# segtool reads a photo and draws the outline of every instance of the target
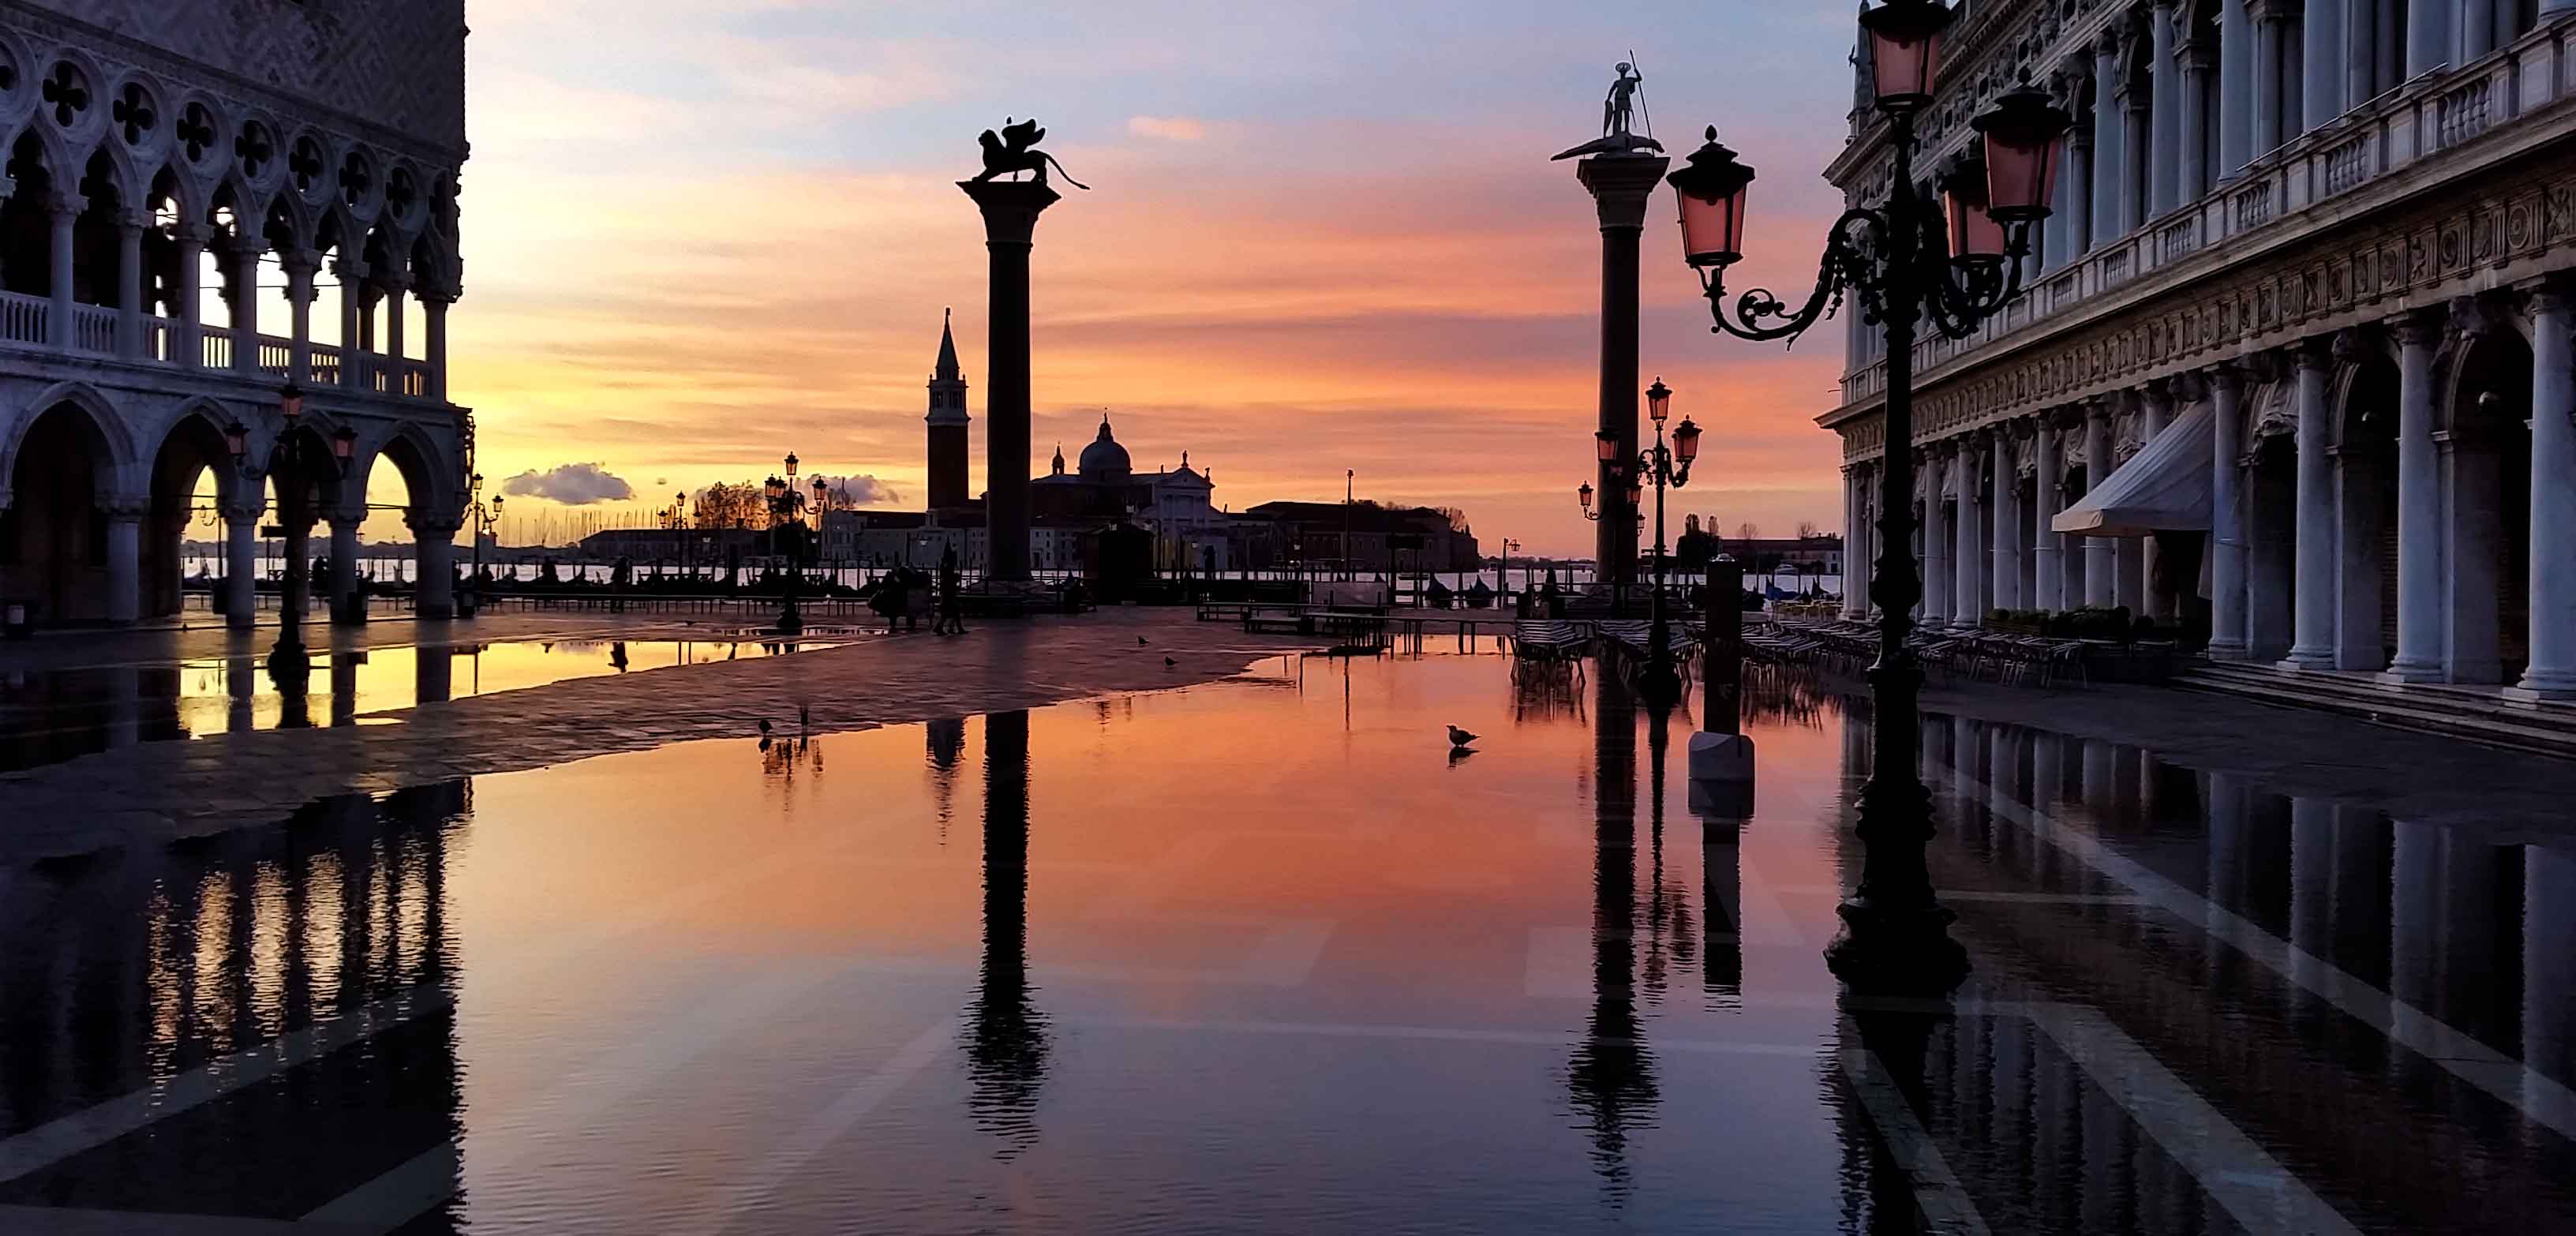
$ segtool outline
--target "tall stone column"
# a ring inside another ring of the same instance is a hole
[[[291,314],[288,380],[301,387],[312,383],[311,322],[311,307],[318,294],[314,283],[322,255],[305,250],[287,250],[280,253],[280,264],[287,278],[286,294]]]
[[[2117,602],[2117,546],[2113,538],[2084,537],[2085,605],[2106,610]],[[2097,490],[2112,471],[2112,449],[2109,400],[2096,400],[2085,409],[2085,449],[2087,493]]]
[[[353,390],[367,389],[370,382],[364,340],[364,287],[369,275],[368,263],[342,257],[334,261],[333,270],[340,284],[340,308],[341,314],[339,384]]]
[[[2106,31],[2094,45],[2095,65],[2093,195],[2091,216],[2093,248],[2118,239],[2125,232],[2123,203],[2129,193],[2124,182],[2126,161],[2122,148],[2126,125],[2120,100],[2119,38]]]
[[[2221,183],[2236,180],[2256,153],[2254,141],[2257,113],[2256,35],[2246,0],[2223,0],[2220,15],[2220,46],[2218,50],[2220,89],[2218,116],[2220,149],[2219,167]]]
[[[1041,212],[1061,197],[1043,182],[959,181],[960,187],[977,203],[986,227],[988,251],[987,538],[989,580],[1015,582],[1030,579],[1030,261],[1034,227]]]
[[[2039,420],[2036,447],[2034,537],[2032,546],[2034,595],[2030,599],[2031,607],[2048,613],[2066,609],[2063,572],[2060,554],[2062,537],[2051,528],[2054,517],[2063,509],[2064,464],[2062,430],[2053,414],[2045,414]]]
[[[2494,20],[2493,6],[2486,0],[2460,0],[2460,15],[2458,49],[2460,64],[2475,60],[2492,52],[2498,44],[2498,34]]]
[[[2576,700],[2576,370],[2571,370],[2570,294],[2555,287],[2541,290],[2532,298],[2534,367],[2531,433],[2528,669],[2509,697],[2524,700]]]
[[[2180,0],[2154,0],[2149,10],[2152,106],[2149,134],[2150,218],[2157,218],[2177,208],[2182,202],[2183,94],[2176,25],[2181,18]]]
[[[1617,459],[1632,467],[1638,453],[1638,360],[1639,243],[1647,204],[1670,161],[1662,157],[1638,153],[1597,154],[1577,162],[1578,179],[1595,199],[1602,251],[1598,427],[1617,442]],[[1603,582],[1620,589],[1634,581],[1638,559],[1636,512],[1628,504],[1626,482],[1613,474],[1614,464],[1599,464],[1595,481],[1602,517],[1596,525],[1596,556]]]
[[[2449,63],[2460,16],[2454,0],[2410,0],[2408,11],[2408,28],[2405,34],[2405,69],[2407,77],[2414,78]]]
[[[116,219],[119,259],[117,294],[118,319],[115,350],[118,355],[129,358],[142,358],[146,351],[142,241],[144,232],[153,223],[150,213],[138,210],[120,210]]]
[[[2337,608],[2335,503],[2329,446],[2328,371],[2333,359],[2328,341],[2314,338],[2296,346],[2297,428],[2296,590],[2294,597],[2294,644],[2283,667],[2298,669],[2326,669],[2335,665],[2334,616]]]
[[[2387,481],[2369,452],[2338,448],[2331,451],[2334,475],[2337,535],[2336,548],[2335,667],[2347,671],[2379,672],[2386,667],[2380,549],[2382,528],[2380,511],[2382,488]]]
[[[236,236],[230,255],[236,265],[230,306],[232,339],[231,369],[241,374],[256,377],[259,372],[258,274],[260,257],[265,251],[264,244],[253,236]]]
[[[140,563],[142,522],[149,511],[148,497],[103,499],[97,504],[106,518],[104,553],[107,578],[106,617],[109,622],[121,625],[134,623],[142,616]]]
[[[2379,0],[2348,0],[2343,15],[2345,43],[2345,78],[2343,99],[2346,111],[2375,97],[2379,40],[2376,22]]]
[[[1948,624],[1954,580],[1950,565],[1951,538],[1944,495],[1950,473],[1950,443],[1935,443],[1924,451],[1927,466],[1917,471],[1924,478],[1923,559],[1924,593],[1921,610],[1921,625],[1930,629]]]
[[[2254,104],[2248,162],[2269,153],[2284,142],[2284,117],[2298,97],[2296,85],[2284,69],[2284,46],[2287,39],[2287,23],[2298,0],[2246,0],[2255,35],[2254,64],[2251,69]]]
[[[1955,506],[1954,585],[1952,627],[1969,630],[1981,626],[1987,611],[1987,586],[1986,541],[1979,494],[1981,435],[1963,436],[1951,460]]]
[[[2122,103],[2126,128],[2123,140],[2124,177],[2119,226],[2123,235],[2143,226],[2154,211],[2152,172],[2154,157],[2151,115],[2152,93],[2132,89],[2123,92]]]
[[[2161,548],[2151,536],[2138,539],[2138,559],[2140,610],[2147,617],[2162,620],[2171,618],[2175,611],[2170,594],[2158,586],[2157,578],[2160,572]],[[2175,393],[2171,384],[2164,381],[2149,382],[2141,402],[2141,450],[2161,436],[2173,420]]]
[[[246,630],[256,625],[257,532],[263,505],[257,478],[244,477],[236,479],[236,487],[250,491],[247,496],[222,508],[226,532],[226,583],[225,614],[228,628]]]
[[[2348,0],[2307,0],[2302,20],[2303,42],[2302,132],[2313,131],[2340,116],[2346,108],[2344,62],[2346,52],[2343,15]]]
[[[50,221],[50,311],[48,325],[48,343],[55,348],[69,351],[75,342],[74,318],[75,227],[79,215],[87,209],[87,199],[74,192],[58,189],[46,195],[43,205]]]
[[[454,538],[463,521],[450,515],[431,515],[415,512],[406,516],[406,522],[414,534],[416,558],[416,594],[415,617],[419,619],[449,619],[455,616],[454,593]]]
[[[205,245],[211,237],[211,230],[206,224],[182,222],[171,227],[177,253],[176,308],[177,329],[171,342],[172,362],[186,368],[202,368],[204,363],[202,327],[202,271]]]
[[[2398,648],[2387,677],[2398,682],[2436,682],[2442,678],[2443,612],[2443,502],[2435,424],[2434,359],[2445,320],[2440,313],[2415,313],[2398,318],[2394,327],[2400,346],[2400,375],[2398,441]]]
[[[325,512],[330,531],[330,568],[326,594],[326,611],[332,621],[339,624],[363,624],[367,619],[366,606],[360,594],[357,576],[359,533],[367,514],[361,502],[353,507],[346,506]]]
[[[2094,147],[2089,131],[2078,129],[2070,134],[2064,148],[2066,167],[2060,190],[2068,205],[2065,220],[2062,265],[2092,250],[2094,233],[2093,223],[2095,198],[2093,189]]]
[[[441,404],[448,401],[447,367],[448,363],[447,313],[456,296],[454,290],[442,289],[423,289],[418,295],[423,304],[424,328],[424,361],[426,369],[426,397]]]
[[[2013,434],[1999,429],[1994,435],[1991,517],[1993,542],[1991,608],[2013,610],[2026,608],[2021,593],[2021,525],[2017,499],[2017,467],[2014,459]]]
[[[410,273],[398,267],[378,280],[384,289],[384,313],[385,323],[383,392],[390,394],[405,394],[405,373],[407,305],[412,284]]]
[[[1858,554],[1864,538],[1864,508],[1862,500],[1863,479],[1859,466],[1847,466],[1843,471],[1845,490],[1845,518],[1843,600],[1841,611],[1846,618],[1860,619],[1866,612],[1865,594],[1854,585],[1855,568],[1859,560]]]
[[[2218,72],[2216,48],[2206,45],[2206,40],[2197,39],[2179,46],[2176,55],[2181,59],[2182,96],[2179,107],[2180,141],[2179,205],[2195,202],[2210,191],[2211,157],[2207,108],[2209,78]]]
[[[2209,373],[2213,421],[2212,510],[2210,541],[2212,592],[2212,631],[2207,651],[2215,659],[2242,659],[2246,654],[2246,547],[2244,534],[2242,373],[2233,365],[2220,365]]]

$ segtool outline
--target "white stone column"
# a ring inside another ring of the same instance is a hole
[[[2020,592],[2021,568],[2020,542],[2022,535],[2017,499],[2017,469],[2014,457],[2013,434],[2001,428],[1993,436],[1993,469],[1990,510],[1993,548],[1989,608],[2013,610],[2026,608]]]
[[[2250,73],[2254,104],[2247,161],[2263,156],[2279,146],[2284,139],[2282,120],[2294,87],[2286,81],[2287,74],[2283,70],[2284,46],[2289,6],[2299,0],[2247,0],[2255,37]]]
[[[202,272],[205,245],[211,235],[211,229],[200,223],[179,223],[172,230],[177,252],[177,329],[171,342],[172,362],[186,368],[202,368],[204,361],[201,329],[203,291]]]
[[[2531,432],[2528,667],[2511,698],[2576,700],[2576,370],[2571,370],[2570,299],[2564,289],[2547,288],[2532,298],[2534,367]]]
[[[2085,605],[2106,610],[2117,603],[2117,547],[2112,538],[2084,537]],[[2088,494],[2099,489],[2112,471],[2111,411],[2109,400],[2097,400],[2085,410],[2085,443],[2086,483]]]
[[[237,235],[231,255],[236,264],[231,303],[232,368],[242,374],[256,377],[259,371],[258,264],[265,247],[255,238]]]
[[[2222,182],[2235,180],[2254,156],[2257,102],[2255,33],[2245,0],[2223,0],[2220,16],[2220,46],[2218,50],[2220,81],[2219,115],[2220,173]]]
[[[365,262],[345,259],[334,260],[333,270],[340,284],[340,385],[352,389],[366,389],[368,385],[366,355],[362,340],[365,302],[363,289],[370,270]]]
[[[2124,93],[2122,102],[2126,127],[2123,139],[2124,180],[2119,224],[2122,235],[2142,227],[2153,211],[2152,189],[2153,127],[2150,122],[2152,92],[2142,98],[2139,91],[2132,90]]]
[[[2302,132],[2313,131],[2346,111],[2344,61],[2346,53],[2343,14],[2348,0],[2307,0],[2303,20],[2303,49]]]
[[[2376,29],[2377,10],[2380,0],[2349,0],[2342,15],[2345,50],[2343,103],[2345,111],[2356,107],[2375,96],[2379,40]]]
[[[145,315],[142,237],[151,220],[149,213],[127,210],[119,212],[116,221],[119,245],[119,274],[117,288],[118,327],[115,348],[118,355],[131,359],[142,357],[146,349],[144,323]]]
[[[2326,386],[2332,361],[2329,343],[2321,339],[2305,341],[2294,349],[2297,377],[2297,469],[2295,640],[2284,668],[2325,669],[2334,665],[2334,617],[2336,610],[2336,539],[2333,476],[2328,450],[2330,429]]]
[[[148,497],[101,499],[97,504],[105,517],[106,619],[113,624],[130,624],[141,618],[141,524],[149,509]]]
[[[291,250],[280,253],[280,265],[286,276],[291,318],[290,349],[287,372],[288,380],[301,387],[312,384],[311,323],[311,306],[317,295],[314,279],[319,268],[320,254],[303,250]]]
[[[407,276],[393,275],[383,280],[385,288],[385,392],[391,394],[402,394],[406,338],[406,307],[411,285]]]
[[[2151,536],[2138,538],[2138,579],[2139,613],[2159,621],[2169,619],[2175,611],[2170,596],[2155,584],[2160,569],[2161,549]],[[2173,421],[2174,393],[2170,383],[2163,381],[2149,382],[2141,401],[2141,450],[2156,440]]]
[[[1927,448],[1918,475],[1924,476],[1923,565],[1924,592],[1920,620],[1927,629],[1945,626],[1949,620],[1953,582],[1950,564],[1950,532],[1943,497],[1952,468],[1950,462],[1951,449],[1949,443],[1937,443]]]
[[[1861,481],[1857,466],[1846,465],[1842,471],[1845,491],[1845,511],[1844,550],[1845,566],[1841,614],[1847,618],[1859,617],[1856,611],[1857,598],[1851,585],[1850,568],[1859,541],[1862,516],[1859,500]]]
[[[2064,461],[2062,431],[2053,414],[2045,414],[2039,419],[2036,453],[2034,540],[2032,545],[2034,594],[2030,600],[2030,607],[2046,612],[2059,612],[2066,608],[2063,571],[2060,555],[2061,536],[2050,525],[2063,506]]]
[[[2444,679],[2453,683],[2485,684],[2501,682],[2498,582],[2501,527],[2499,462],[2493,443],[2482,437],[2483,428],[2458,428],[2460,420],[2492,420],[2487,410],[2454,409],[2454,429],[2437,434],[2436,442],[2442,458],[2446,533],[2444,544],[2445,619]]]
[[[2179,207],[2183,200],[2181,162],[2183,149],[2182,102],[2184,93],[2176,27],[2181,13],[2178,0],[2153,0],[2149,13],[2151,63],[2151,119],[2149,129],[2149,218],[2159,218]]]
[[[2497,45],[2497,33],[2492,5],[2485,0],[2460,0],[2459,36],[2457,45],[2460,64],[2472,61],[2491,53]]]
[[[227,587],[226,610],[227,626],[234,629],[249,629],[256,624],[257,533],[263,506],[260,478],[236,477],[235,486],[248,492],[239,502],[226,504],[222,511],[226,529],[226,583]]]
[[[2336,512],[2335,668],[2348,671],[2379,672],[2387,665],[2383,629],[2384,604],[2380,549],[2382,528],[2381,501],[2386,479],[2369,452],[2339,448],[2330,451],[2334,473]]]
[[[2091,251],[2094,244],[2094,214],[2095,198],[2093,171],[2095,163],[2094,147],[2089,131],[2079,129],[2070,135],[2065,147],[2066,172],[2060,188],[2068,206],[2067,225],[2063,228],[2064,264],[2071,264],[2075,258]]]
[[[1963,437],[1952,459],[1953,487],[1956,494],[1954,564],[1956,581],[1951,625],[1955,628],[1972,629],[1981,626],[1988,608],[1985,518],[1979,499],[1981,438],[1974,435]]]
[[[2246,637],[2249,659],[2272,660],[2286,654],[2292,643],[2293,620],[2292,601],[2296,573],[2295,536],[2297,501],[2295,479],[2274,477],[2267,471],[2249,472],[2246,493],[2247,565],[2247,604]]]
[[[1873,607],[1870,584],[1873,579],[1879,539],[1882,534],[1878,520],[1877,465],[1864,464],[1858,470],[1859,491],[1857,495],[1859,522],[1857,543],[1846,545],[1844,557],[1844,586],[1859,616],[1866,617]]]
[[[454,538],[462,522],[453,516],[429,516],[415,513],[405,518],[414,535],[416,550],[416,593],[415,616],[421,619],[446,619],[454,617]]]
[[[58,349],[69,350],[74,346],[75,225],[79,215],[87,209],[86,199],[77,193],[57,189],[46,196],[44,203],[50,222],[50,312],[48,326],[48,343]]]
[[[366,619],[365,608],[358,596],[358,555],[359,533],[366,516],[362,501],[325,512],[330,531],[329,555],[330,559],[326,612],[333,623],[363,623]]]
[[[2459,18],[2456,0],[2409,0],[2405,54],[2406,77],[2412,78],[2452,62],[2452,54]]]
[[[2118,37],[2107,32],[2095,43],[2095,119],[2091,242],[2097,248],[2124,235],[2122,203],[2128,194],[2124,184],[2126,162],[2122,149],[2126,124],[2117,86],[2120,77]]]
[[[2242,374],[2233,364],[2214,367],[2208,375],[2213,419],[2212,503],[2210,543],[2212,588],[2212,631],[2207,651],[2213,659],[2243,659],[2246,655],[2246,546],[2244,532]]]
[[[2436,312],[2404,315],[2394,325],[2400,348],[2398,456],[2398,651],[2387,677],[2398,682],[2436,682],[2443,677],[2443,502],[2435,427],[2434,358],[2445,320]]]
[[[447,314],[455,293],[444,290],[421,291],[425,326],[424,357],[427,373],[426,397],[437,402],[446,402],[448,397],[447,369],[448,357],[447,332]]]
[[[2179,104],[2180,152],[2179,204],[2196,202],[2211,190],[2212,153],[2209,149],[2208,87],[2211,77],[2218,73],[2216,49],[2205,45],[2204,39],[2183,44],[2176,53],[2181,59],[2182,97]]]

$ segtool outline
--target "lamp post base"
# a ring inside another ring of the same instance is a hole
[[[1825,951],[1830,971],[1855,991],[1883,995],[1929,997],[1946,995],[1963,982],[1971,969],[1965,950],[1947,932],[1956,915],[1937,901],[1924,859],[1933,830],[1930,792],[1908,772],[1893,780],[1876,775],[1863,790],[1856,834],[1865,848],[1862,887],[1836,909],[1843,926]]]
[[[301,643],[292,643],[282,640],[273,647],[266,660],[266,667],[272,676],[279,679],[300,680],[309,677],[311,668],[309,653]]]

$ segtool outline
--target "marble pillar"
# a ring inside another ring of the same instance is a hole
[[[1974,436],[1964,439],[1953,456],[1953,490],[1956,496],[1954,563],[1956,578],[1952,624],[1953,628],[1975,628],[1983,625],[1989,606],[1986,521],[1992,517],[1979,500],[1982,470],[1980,463],[1982,440]]]
[[[2117,547],[2112,538],[2084,537],[2084,597],[2086,606],[2108,609],[2117,603],[2118,558]],[[2088,494],[2099,489],[2112,472],[2111,408],[2107,399],[2090,404],[2085,411],[2085,447],[2086,485]]]
[[[2307,0],[2302,19],[2303,45],[2302,119],[2301,132],[2313,131],[2341,115],[2346,110],[2344,61],[2346,53],[2343,14],[2349,0]]]
[[[2071,263],[2076,257],[2089,252],[2094,244],[2094,147],[2088,131],[2080,129],[2070,135],[2065,147],[2066,171],[2060,190],[2068,204],[2068,226],[2060,229],[2064,235],[2064,263]]]
[[[1950,473],[1949,458],[1952,452],[1949,444],[1937,444],[1926,451],[1928,466],[1918,472],[1925,478],[1922,563],[1925,585],[1920,617],[1922,626],[1934,628],[1948,624],[1954,579],[1950,567],[1950,537],[1945,497]]]
[[[2421,313],[2402,316],[2394,326],[2400,349],[2398,449],[2398,652],[2386,675],[2398,682],[2436,682],[2443,677],[2443,545],[2441,480],[2436,435],[2433,365],[2445,320],[2438,314]]]
[[[2160,621],[2170,619],[2176,611],[2172,596],[2159,586],[2161,548],[2152,537],[2138,538],[2140,613]],[[2149,383],[2141,400],[2141,451],[2154,442],[2172,422],[2176,397],[2170,382],[2156,381]]]
[[[2296,573],[2295,550],[2296,492],[2294,480],[2269,467],[2248,469],[2246,502],[2247,554],[2246,629],[2247,657],[2261,662],[2285,656],[2293,641],[2292,600]]]
[[[2485,56],[2494,50],[2498,43],[2493,7],[2487,0],[2458,0],[2460,14],[2457,45],[2458,63],[2465,63]]]
[[[2247,555],[2244,530],[2242,373],[2234,366],[2219,366],[2209,374],[2213,424],[2212,495],[2211,527],[2208,547],[2212,585],[2211,637],[2206,651],[2213,659],[2243,659],[2247,651],[2245,627]]]
[[[434,516],[415,513],[405,518],[415,537],[416,567],[416,594],[415,617],[421,619],[448,619],[454,617],[454,537],[463,522],[454,516]]]
[[[2027,608],[2021,590],[2021,542],[2026,537],[2017,499],[2018,478],[2012,433],[2000,430],[1993,435],[1993,471],[1990,505],[1993,545],[1990,608],[2012,610]]]
[[[56,349],[71,350],[75,342],[75,228],[78,218],[87,208],[87,200],[79,194],[59,189],[47,194],[42,205],[50,222],[50,303],[48,319],[48,343]]]
[[[1842,613],[1844,617],[1856,619],[1865,614],[1865,602],[1861,590],[1853,586],[1854,568],[1859,561],[1864,532],[1864,520],[1862,500],[1863,478],[1858,467],[1845,467],[1844,471],[1845,503],[1844,573]]]
[[[2336,542],[2335,669],[2377,673],[2387,666],[2383,619],[2385,598],[2381,571],[2382,511],[2383,486],[2388,482],[2376,458],[2366,450],[2332,450],[2336,512]]]
[[[2062,538],[2050,525],[2063,506],[2064,460],[2062,430],[2052,416],[2043,416],[2039,421],[2036,456],[2034,531],[2032,547],[2034,589],[2029,606],[2047,612],[2059,612],[2067,608],[2060,551]]]
[[[2349,0],[2342,15],[2345,50],[2343,104],[2347,111],[2377,96],[2377,70],[2379,41],[2376,25],[2380,0]]]
[[[2297,428],[2296,587],[2294,598],[2295,640],[2284,668],[2321,669],[2334,665],[2336,542],[2334,493],[2329,444],[2330,431],[2327,389],[2332,356],[2325,340],[2313,340],[2296,348]]]
[[[144,287],[143,236],[154,220],[148,212],[128,210],[118,212],[116,220],[119,259],[116,304],[119,311],[114,349],[118,355],[133,359],[144,359],[146,353]]]
[[[2419,76],[2451,62],[2459,15],[2455,0],[2409,0],[2408,28],[2405,34],[2405,73],[2408,78]]]
[[[354,508],[329,511],[325,516],[330,529],[329,548],[330,571],[326,594],[326,612],[332,622],[344,624],[363,623],[366,619],[366,608],[357,577],[359,532],[367,514],[361,504]]]
[[[2091,240],[2096,248],[2119,238],[2124,232],[2122,203],[2128,194],[2124,184],[2126,161],[2122,148],[2126,126],[2117,88],[2120,77],[2118,37],[2106,32],[2094,46],[2095,57],[2093,194]]]
[[[2487,419],[2476,412],[2454,411],[2454,429],[2436,435],[2443,470],[2445,615],[2444,678],[2451,683],[2484,684],[2501,682],[2499,597],[2501,517],[2500,506],[2500,467],[2495,448],[2479,427],[2458,428],[2459,419]]]
[[[2178,52],[2177,23],[2184,18],[2179,0],[2154,0],[2148,11],[2150,31],[2151,115],[2148,140],[2150,189],[2148,219],[2159,218],[2179,207],[2184,199],[2182,184],[2183,126],[2183,74]]]
[[[212,231],[204,224],[178,223],[171,229],[177,260],[175,316],[178,322],[170,342],[171,362],[186,368],[203,367],[202,316],[202,270],[205,245]]]
[[[2531,435],[2528,607],[2528,669],[2509,697],[2525,701],[2576,700],[2576,371],[2571,371],[2570,295],[2553,287],[2539,292],[2532,299],[2534,364]]]
[[[2210,79],[2219,72],[2216,51],[2202,40],[2183,45],[2175,53],[2182,59],[2182,96],[2179,111],[2181,153],[2180,157],[2179,204],[2194,203],[2211,190],[2213,176],[2224,172],[2212,170],[2214,152],[2210,150],[2212,123],[2207,111],[2210,101]]]
[[[362,288],[370,270],[365,262],[344,259],[334,261],[332,268],[340,284],[340,353],[339,384],[348,389],[364,389],[368,384],[366,356],[362,343],[364,316],[364,296]]]
[[[261,256],[265,250],[255,241],[237,238],[230,254],[236,264],[230,306],[231,368],[242,375],[255,378],[259,376],[259,310],[258,282]]]
[[[143,520],[150,510],[148,496],[98,502],[98,506],[105,517],[106,617],[111,624],[124,625],[137,621],[142,616],[141,553]]]
[[[1619,468],[1633,468],[1639,455],[1638,398],[1638,348],[1640,240],[1648,200],[1659,186],[1669,160],[1641,153],[1599,154],[1577,163],[1578,178],[1594,199],[1601,244],[1601,289],[1598,406],[1598,431],[1616,442],[1614,459],[1599,463],[1596,479],[1602,516],[1596,526],[1596,557],[1605,583],[1618,590],[1634,582],[1638,563],[1638,518]]]
[[[2221,0],[2219,47],[2220,94],[2218,111],[2220,154],[2219,165],[2221,182],[2236,180],[2257,152],[2254,139],[2257,125],[2256,39],[2246,0]]]
[[[237,487],[250,492],[242,502],[223,506],[226,537],[225,615],[228,628],[246,630],[256,624],[257,533],[263,505],[259,495],[260,481],[244,477],[236,482]]]

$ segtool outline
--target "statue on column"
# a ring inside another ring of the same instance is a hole
[[[1034,172],[1036,185],[1047,185],[1049,164],[1072,186],[1088,191],[1089,187],[1074,179],[1052,155],[1034,148],[1047,132],[1033,120],[1015,123],[1007,117],[999,135],[989,128],[979,135],[984,167],[969,183],[984,182],[1005,174],[1015,177],[1023,171]]]
[[[1636,154],[1648,151],[1662,153],[1663,147],[1651,136],[1632,132],[1632,126],[1641,108],[1642,74],[1636,69],[1633,60],[1620,62],[1614,66],[1615,79],[1605,96],[1600,137],[1552,156],[1552,161],[1598,154]]]

